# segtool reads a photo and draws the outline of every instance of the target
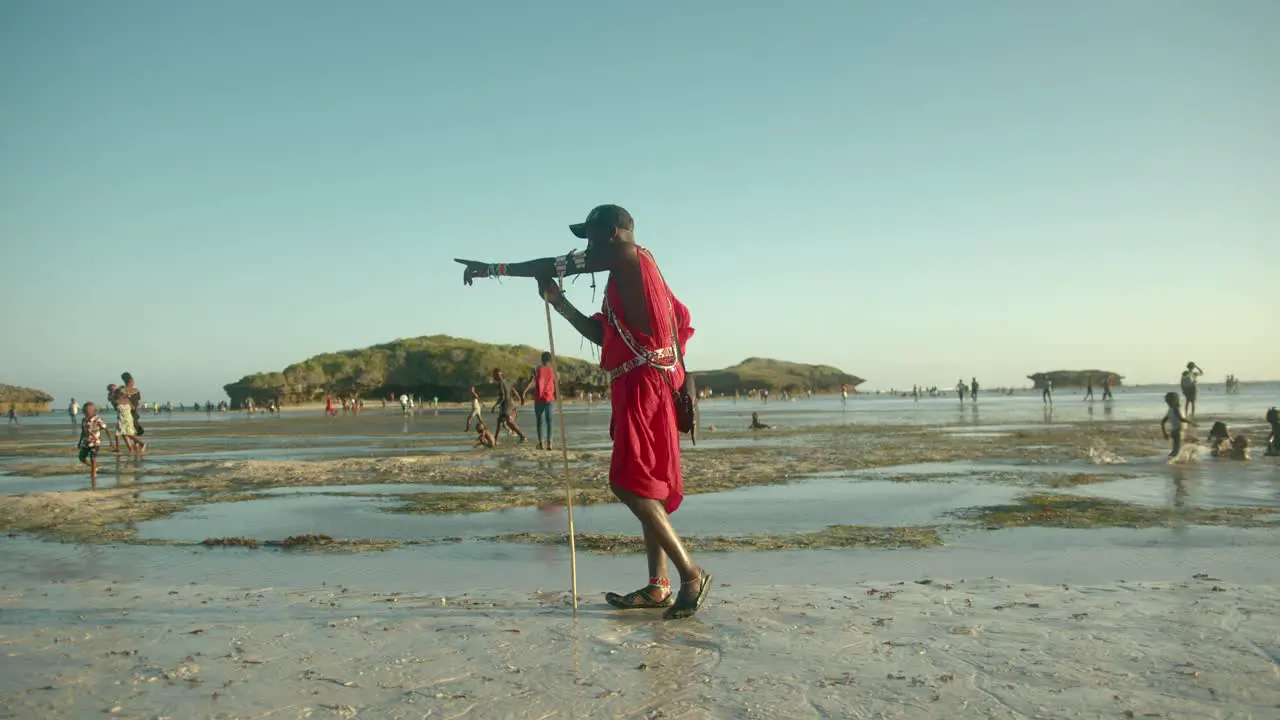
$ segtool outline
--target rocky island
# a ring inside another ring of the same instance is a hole
[[[1047,372],[1040,372],[1027,376],[1034,384],[1034,389],[1043,389],[1046,385],[1046,381],[1051,380],[1054,388],[1086,387],[1091,379],[1095,388],[1101,388],[1108,377],[1112,378],[1113,387],[1122,386],[1123,376],[1111,371],[1096,369],[1088,370],[1059,370]]]
[[[852,389],[866,381],[832,366],[805,364],[765,358],[752,357],[733,367],[717,370],[694,372],[699,388],[707,388],[717,395],[730,395],[737,391],[744,392],[754,389],[765,389],[797,393],[809,390],[819,393],[838,391],[845,383]]]
[[[31,388],[0,384],[0,411],[7,412],[10,405],[14,405],[19,413],[37,412],[42,413],[49,411],[53,397],[42,391]]]
[[[539,363],[542,350],[524,345],[499,345],[442,335],[397,340],[363,349],[321,354],[287,367],[282,371],[252,374],[224,386],[233,407],[239,407],[251,397],[258,406],[271,399],[290,404],[317,401],[328,395],[374,397],[403,393],[446,401],[468,400],[470,387],[488,384],[493,368],[501,369],[509,378],[523,378]],[[831,366],[811,365],[752,357],[731,368],[694,373],[700,388],[710,389],[717,395],[756,389],[826,392],[838,390],[842,383],[854,387],[865,381]],[[580,391],[600,392],[607,388],[607,378],[595,362],[560,356],[558,363],[562,393],[569,397]]]

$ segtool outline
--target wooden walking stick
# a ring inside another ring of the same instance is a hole
[[[567,445],[566,424],[563,409],[563,399],[559,389],[559,373],[556,367],[556,355],[550,302],[544,298],[549,341],[549,351],[552,357],[552,364],[554,375],[555,396],[561,433],[561,439],[565,484],[570,560],[571,587],[573,612],[575,616],[578,608],[578,594],[576,572],[576,557],[572,483]]]

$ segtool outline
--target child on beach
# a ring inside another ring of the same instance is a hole
[[[1181,373],[1180,386],[1185,399],[1185,407],[1184,414],[1190,417],[1195,416],[1198,391],[1197,380],[1204,372],[1195,362],[1188,362],[1185,370]]]
[[[1280,411],[1275,407],[1271,407],[1267,412],[1265,416],[1266,421],[1270,427],[1270,434],[1268,440],[1266,454],[1268,456],[1280,456]]]
[[[470,432],[471,428],[471,423],[474,418],[478,426],[482,424],[482,408],[480,399],[476,389],[473,385],[470,389],[471,397],[471,410],[466,422],[465,432]]]
[[[97,415],[95,403],[89,402],[83,406],[84,417],[81,426],[81,432],[78,444],[79,453],[78,458],[81,463],[90,467],[91,477],[91,488],[96,490],[97,466],[96,460],[101,444],[101,431],[109,430],[107,424]],[[116,441],[113,437],[111,441],[113,450],[117,450]]]
[[[1168,410],[1161,422],[1161,427],[1165,440],[1172,440],[1172,447],[1169,458],[1177,457],[1181,449],[1183,426],[1188,425],[1194,427],[1195,423],[1188,420],[1180,409],[1178,393],[1170,392],[1165,394],[1165,400]]]
[[[1208,440],[1212,456],[1217,457],[1225,457],[1237,460],[1249,460],[1249,445],[1248,437],[1243,434],[1231,436],[1225,423],[1219,421],[1214,423],[1209,433]]]
[[[762,423],[759,418],[758,413],[754,412],[752,414],[752,421],[750,427],[751,430],[770,429],[772,426]]]
[[[1232,438],[1229,450],[1227,455],[1230,459],[1237,460],[1250,460],[1248,437],[1243,434],[1238,434]]]
[[[477,440],[473,447],[477,447],[494,448],[496,443],[495,437],[489,431],[482,420],[478,420],[476,426],[477,436]]]
[[[1231,440],[1228,429],[1224,422],[1217,421],[1212,426],[1208,436],[1207,441],[1211,451],[1211,455],[1215,456],[1226,455],[1230,451],[1231,445]]]

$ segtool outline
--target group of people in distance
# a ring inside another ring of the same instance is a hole
[[[86,402],[82,409],[77,407],[73,398],[69,411],[75,420],[77,408],[83,411],[83,416],[80,421],[80,434],[77,443],[79,461],[90,469],[91,487],[95,488],[98,473],[97,458],[102,446],[104,430],[113,452],[119,453],[121,444],[131,453],[142,455],[146,453],[147,445],[141,438],[144,432],[138,412],[142,406],[142,395],[132,375],[126,372],[121,375],[123,385],[111,384],[107,385],[107,404],[116,410],[116,424],[114,432],[100,416],[96,403]]]
[[[1198,380],[1204,372],[1195,362],[1188,362],[1180,377],[1180,388],[1183,396],[1181,403],[1177,392],[1167,392],[1164,397],[1167,409],[1161,421],[1161,429],[1165,439],[1171,441],[1170,459],[1180,455],[1186,427],[1197,427],[1195,419],[1198,394]],[[1243,433],[1232,435],[1225,422],[1215,421],[1211,427],[1207,440],[1212,456],[1242,460],[1249,459],[1249,439]],[[1273,406],[1266,413],[1264,418],[1269,427],[1266,456],[1280,456],[1280,412]]]
[[[498,415],[496,432],[491,432],[483,420],[480,397],[475,387],[471,388],[471,410],[466,421],[465,431],[470,433],[472,420],[476,425],[477,438],[474,447],[494,448],[498,443],[498,437],[504,429],[518,438],[520,444],[528,439],[516,422],[516,415],[520,406],[525,405],[528,394],[533,393],[537,439],[537,449],[551,450],[553,446],[551,427],[552,406],[556,399],[556,378],[550,351],[541,354],[541,364],[534,368],[523,390],[510,383],[500,369],[495,368],[491,375],[498,388],[498,397],[490,410]]]

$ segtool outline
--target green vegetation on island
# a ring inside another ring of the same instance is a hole
[[[31,388],[0,384],[0,405],[6,413],[9,405],[15,405],[18,412],[49,412],[53,397],[42,391]]]
[[[699,388],[709,389],[717,395],[730,395],[736,391],[743,391],[764,389],[797,393],[809,390],[820,393],[838,391],[844,383],[853,388],[866,381],[832,366],[804,364],[764,358],[747,358],[736,366],[719,370],[694,372]]]
[[[438,397],[443,401],[462,401],[469,398],[469,387],[490,384],[492,369],[500,369],[510,380],[520,383],[540,361],[541,350],[523,345],[498,345],[441,335],[395,340],[363,349],[321,354],[289,366],[282,371],[249,375],[223,387],[235,408],[239,407],[251,396],[258,405],[271,398],[291,404],[320,400],[327,395],[373,397],[402,392],[421,397]],[[560,357],[557,364],[562,392],[570,395],[578,390],[601,390],[607,385],[607,378],[595,363],[573,358]]]
[[[1112,371],[1096,369],[1088,370],[1059,370],[1048,372],[1040,372],[1026,377],[1034,382],[1035,389],[1044,389],[1047,380],[1051,380],[1054,388],[1086,387],[1091,380],[1094,387],[1100,390],[1105,384],[1107,378],[1111,376],[1113,387],[1122,386],[1123,376]]]
[[[254,373],[224,387],[233,407],[240,407],[251,397],[258,406],[270,400],[293,404],[322,400],[326,395],[372,397],[404,393],[426,398],[437,397],[446,402],[468,400],[470,387],[489,385],[493,368],[501,369],[508,378],[520,384],[540,361],[541,349],[523,345],[499,345],[439,335],[392,341],[363,349],[321,354],[285,368],[282,372]],[[700,387],[721,394],[765,388],[772,390],[828,392],[838,390],[842,383],[854,387],[865,381],[836,368],[757,358],[751,358],[736,366],[721,370],[694,373]],[[557,361],[562,393],[571,397],[579,391],[599,392],[607,388],[608,379],[595,362],[561,356]]]

